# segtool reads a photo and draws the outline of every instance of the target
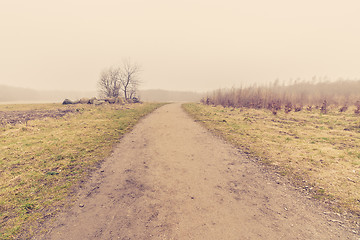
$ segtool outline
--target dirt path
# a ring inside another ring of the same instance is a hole
[[[332,214],[324,214],[324,209],[267,173],[255,163],[242,156],[237,150],[208,132],[184,113],[179,104],[170,104],[159,109],[139,123],[132,132],[124,137],[113,153],[80,192],[79,200],[71,210],[63,213],[52,223],[47,226],[49,232],[34,239],[182,239],[359,239],[357,235],[343,227]]]

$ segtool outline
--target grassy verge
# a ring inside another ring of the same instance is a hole
[[[207,128],[219,134],[245,152],[259,159],[263,162],[274,167],[280,174],[289,178],[294,185],[314,198],[327,202],[337,211],[346,214],[351,212],[355,218],[360,217],[360,118],[351,111],[340,113],[336,110],[331,111],[327,114],[320,114],[320,112],[291,112],[287,114],[280,112],[275,116],[269,110],[243,109],[216,107],[199,104],[184,104],[183,108],[198,121],[202,122]]]
[[[64,106],[57,104],[25,105],[0,105],[0,111],[58,109],[75,108],[73,112],[59,118],[49,118],[32,120],[24,124],[0,126],[0,235],[0,239],[14,239],[20,235],[24,238],[31,236],[37,223],[57,212],[66,202],[73,186],[88,175],[105,157],[109,155],[115,143],[119,141],[120,137],[131,129],[140,118],[158,108],[162,104],[146,104],[93,106],[86,105]]]

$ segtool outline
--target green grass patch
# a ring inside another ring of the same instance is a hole
[[[127,132],[143,117],[162,105],[158,104],[144,103],[145,104],[95,106],[87,105],[64,106],[59,104],[13,105],[0,105],[0,111],[26,111],[76,108],[76,110],[58,118],[47,118],[28,121],[26,124],[8,125],[0,125],[0,239],[27,238],[33,234],[31,229],[48,216],[56,213],[57,209],[63,207],[71,193],[74,186],[81,180],[85,180],[89,174],[104,158],[110,154],[114,144],[118,142],[123,134]]]
[[[360,117],[350,111],[340,114],[334,110],[321,115],[317,112],[306,111],[285,113],[281,112],[274,116],[269,110],[260,110],[243,108],[239,109],[210,106],[192,103],[183,105],[184,109],[195,119],[212,131],[218,134],[247,153],[258,158],[263,162],[276,168],[279,174],[289,178],[295,186],[303,189],[312,197],[329,203],[335,209],[345,212],[352,212],[356,216],[360,216],[360,163],[359,159],[360,135],[358,129]]]

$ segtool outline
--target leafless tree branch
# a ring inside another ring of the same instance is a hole
[[[140,83],[139,76],[139,74],[141,70],[140,66],[136,63],[132,63],[129,59],[123,61],[121,79],[121,89],[124,95],[125,99],[127,99],[135,97]]]
[[[114,68],[114,67],[104,70],[101,74],[98,83],[99,92],[102,97],[118,97],[121,91],[125,99],[136,97],[138,87],[140,83],[139,76],[141,69],[139,65],[135,63],[132,63],[129,59],[124,61],[121,67]]]

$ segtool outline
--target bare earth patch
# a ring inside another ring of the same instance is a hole
[[[62,117],[66,115],[68,113],[72,113],[76,111],[75,109],[59,109],[55,110],[38,110],[16,111],[0,111],[0,124],[2,125],[11,124],[26,123],[31,120],[47,118],[47,117],[54,118]]]

